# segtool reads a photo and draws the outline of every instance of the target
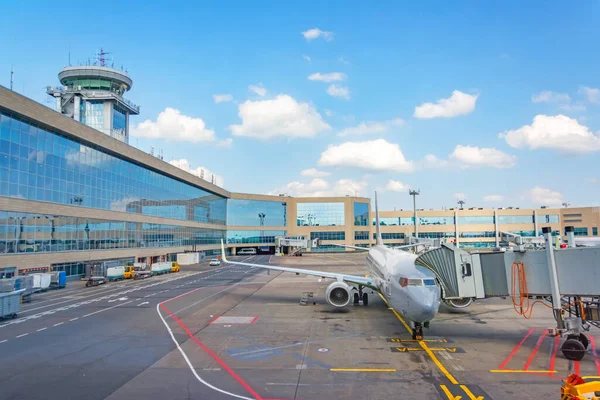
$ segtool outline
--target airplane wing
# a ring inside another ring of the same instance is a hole
[[[346,282],[347,283],[365,286],[377,291],[379,290],[371,278],[369,278],[358,276],[320,271],[283,267],[279,266],[256,264],[252,263],[231,261],[226,258],[224,244],[221,239],[222,260],[226,263],[234,265],[239,265],[251,267],[262,268],[271,270],[316,276],[324,278],[328,278]]]

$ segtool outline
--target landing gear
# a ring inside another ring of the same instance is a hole
[[[359,292],[355,292],[353,296],[354,304],[355,306],[359,305],[359,301],[361,300],[363,301],[363,305],[366,306],[368,305],[368,294],[365,292],[363,292],[363,286],[359,284],[358,291]]]
[[[353,296],[353,303],[356,307],[357,306],[359,305],[359,301],[360,297],[359,298],[359,293],[357,293],[355,292]]]
[[[415,325],[412,331],[412,339],[415,340],[422,340],[423,338],[423,326],[419,323],[415,323]]]
[[[363,302],[363,306],[367,306],[368,304],[368,295],[367,293],[363,293],[362,298]]]
[[[582,360],[586,352],[589,342],[588,338],[584,334],[580,333],[581,334],[574,334],[568,335],[566,340],[561,347],[561,350],[565,358],[569,360],[579,361]]]

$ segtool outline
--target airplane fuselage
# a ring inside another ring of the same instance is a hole
[[[417,256],[408,252],[389,248],[378,244],[370,249],[367,256],[367,267],[374,282],[379,291],[393,308],[403,316],[412,322],[421,323],[427,322],[434,318],[438,311],[441,297],[440,288],[435,282],[435,276],[433,272],[415,264]]]

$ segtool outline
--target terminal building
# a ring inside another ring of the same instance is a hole
[[[219,254],[221,238],[233,255],[240,248],[253,247],[266,253],[273,253],[277,236],[303,236],[309,239],[319,238],[322,243],[311,251],[346,251],[332,243],[368,246],[374,243],[374,215],[369,198],[351,197],[304,198],[232,193],[127,144],[129,116],[138,114],[140,109],[123,99],[122,94],[131,88],[132,82],[128,75],[104,66],[90,67],[66,67],[59,75],[63,89],[47,89],[57,100],[56,111],[0,86],[0,268],[16,267],[19,273],[49,270],[63,270],[73,277],[83,274],[86,266],[108,261],[151,262],[173,259],[174,255],[187,251],[202,251],[208,256]],[[380,211],[384,244],[405,244],[415,233],[420,238],[445,238],[464,248],[490,248],[498,246],[502,239],[501,232],[511,232],[526,236],[539,236],[543,227],[550,226],[556,235],[564,233],[564,226],[574,226],[576,236],[597,236],[600,223],[600,207],[580,208],[419,210],[415,221],[413,211]]]

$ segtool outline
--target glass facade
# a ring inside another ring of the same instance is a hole
[[[90,101],[82,100],[80,104],[80,122],[90,127],[102,132],[104,129],[104,101]]]
[[[593,233],[593,236],[598,236],[598,229],[597,227],[593,227],[592,229]]]
[[[510,233],[522,236],[523,237],[535,237],[535,230],[523,230],[521,231],[511,231]]]
[[[538,222],[541,223],[559,223],[559,215],[557,214],[553,214],[551,215],[538,215]]]
[[[492,248],[496,247],[496,246],[495,242],[476,242],[464,241],[460,241],[459,244],[459,248]]]
[[[450,216],[446,216],[438,217],[434,216],[431,216],[427,217],[419,217],[419,224],[422,225],[454,225],[454,217]]]
[[[345,240],[345,232],[343,231],[335,231],[333,232],[311,232],[311,237],[310,235],[311,240],[317,239],[317,238],[321,240]]]
[[[482,238],[486,237],[491,238],[495,237],[495,232],[491,231],[486,231],[482,232],[461,232],[459,236],[462,238]]]
[[[419,232],[418,235],[419,238],[453,238],[455,237],[455,233],[453,232]]]
[[[228,199],[227,204],[227,225],[232,226],[286,226],[287,210],[287,202],[278,202],[254,200]]]
[[[405,234],[403,233],[395,233],[397,232],[389,233],[383,233],[382,231],[381,235],[383,240],[390,240],[403,239],[405,238]],[[376,239],[376,233],[373,233],[373,239]]]
[[[459,224],[494,224],[494,216],[458,216]],[[503,217],[498,217],[501,218]]]
[[[122,159],[7,115],[0,112],[0,193],[5,196],[64,204],[143,214],[145,210],[156,216],[225,225],[226,217],[226,202],[225,198]],[[185,206],[185,214],[180,210]]]
[[[369,232],[367,231],[355,231],[354,235],[354,239],[357,240],[369,240]]]
[[[127,143],[127,114],[125,110],[120,107],[116,104],[113,104],[113,112],[112,125],[111,136],[119,140]]]
[[[588,229],[587,227],[583,228],[579,227],[581,228],[574,228],[574,236],[588,236]]]
[[[85,269],[86,265],[96,265],[106,263],[106,261],[102,260],[89,260],[91,261],[79,262],[74,262],[54,264],[52,266],[52,271],[65,271],[67,276],[81,275],[85,275]],[[134,256],[129,258],[118,259],[116,260],[114,259],[110,261],[111,266],[119,266],[132,265],[135,261]]]
[[[380,217],[380,225],[383,226],[403,226],[414,225],[414,217]],[[376,224],[376,218],[373,217],[372,221],[372,225],[375,226]]]
[[[248,231],[242,230],[227,230],[227,243],[231,244],[266,243],[275,243],[275,236],[285,236],[287,231],[279,230],[252,230]]]
[[[297,203],[297,226],[342,226],[345,224],[344,211],[344,203],[339,202],[337,203]]]
[[[220,240],[225,238],[225,231],[201,228],[196,228],[161,224],[141,223],[89,218],[0,211],[0,253],[17,253],[96,250],[134,248],[161,247],[172,247],[213,244],[220,244]]]
[[[311,248],[311,252],[344,252],[345,248],[340,246],[332,245],[320,245],[319,247],[315,247]]]
[[[500,215],[499,214],[498,219],[499,224],[531,224],[534,222],[533,219],[533,215]]]
[[[369,214],[369,203],[364,203],[354,202],[354,226],[368,226]]]

